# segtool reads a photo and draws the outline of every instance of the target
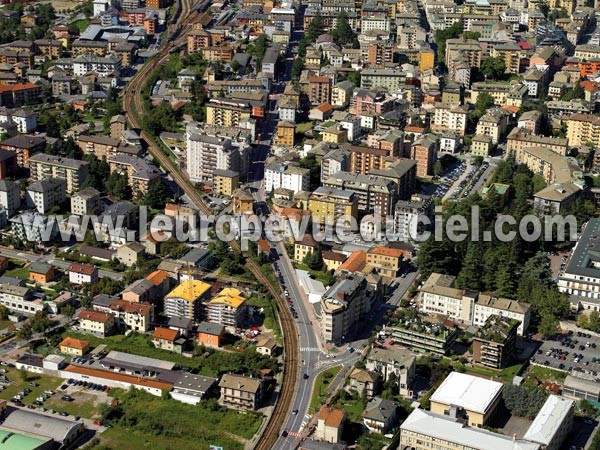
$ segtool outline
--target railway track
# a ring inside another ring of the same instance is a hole
[[[253,261],[246,259],[247,264],[257,281],[266,286],[275,300],[281,324],[284,346],[284,360],[282,381],[278,398],[272,413],[261,435],[254,446],[255,450],[269,450],[277,440],[285,419],[289,416],[299,372],[299,356],[298,335],[296,324],[286,303],[280,292],[262,273],[257,265]],[[210,215],[212,212],[204,202],[200,195],[153,138],[143,131],[141,114],[144,110],[144,104],[141,93],[152,71],[168,58],[171,49],[168,43],[161,49],[159,53],[149,60],[130,82],[123,95],[123,104],[126,116],[131,127],[142,130],[141,137],[147,144],[148,151],[170,175],[175,183],[180,186],[188,197],[203,213]],[[182,43],[193,22],[200,14],[193,9],[195,0],[179,0],[181,11],[177,16],[178,20],[169,27],[169,36],[180,25],[180,33],[173,41],[173,47],[178,47]],[[238,241],[229,242],[233,251],[242,252]]]

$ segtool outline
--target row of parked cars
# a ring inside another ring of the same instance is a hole
[[[103,385],[85,381],[70,379],[67,382],[68,385],[79,386],[92,390],[108,392],[110,389],[110,387],[106,385]],[[62,396],[65,397],[67,396]]]
[[[280,271],[279,267],[275,266],[277,274],[280,284],[284,290],[284,295],[287,303],[294,318],[298,318],[298,315],[295,309],[294,304],[289,294],[289,291],[285,288],[285,284],[283,276]]]

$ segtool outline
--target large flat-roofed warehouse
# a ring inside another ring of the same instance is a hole
[[[37,437],[40,439],[50,439],[56,443],[66,447],[76,440],[84,429],[83,423],[25,410],[8,408],[6,417],[0,424],[0,430],[23,433]]]

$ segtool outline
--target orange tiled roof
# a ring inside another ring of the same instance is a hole
[[[402,256],[404,252],[400,249],[385,247],[381,246],[377,246],[369,251],[369,253],[386,256],[390,256],[398,258]]]
[[[173,330],[168,328],[158,327],[154,330],[153,337],[155,339],[159,339],[163,340],[174,341],[177,337],[178,333],[177,330]]]
[[[65,347],[74,348],[79,350],[83,350],[89,346],[90,342],[86,340],[82,340],[70,337],[67,337],[61,341],[59,345],[60,347],[64,346]]]
[[[346,271],[352,273],[360,272],[364,268],[366,264],[366,260],[367,254],[365,251],[360,250],[360,251],[355,252],[343,263],[339,266],[338,271]]]
[[[326,426],[337,427],[341,425],[344,420],[345,416],[345,412],[343,410],[327,406],[323,406],[319,412],[318,417],[319,420],[324,420]]]
[[[156,270],[147,276],[146,279],[152,283],[156,286],[162,284],[165,279],[170,277],[170,276],[166,271],[160,270]]]

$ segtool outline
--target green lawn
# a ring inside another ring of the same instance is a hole
[[[69,393],[75,400],[71,401],[64,401],[60,399],[61,395],[58,393],[44,402],[44,408],[51,409],[58,411],[64,411],[71,415],[87,418],[99,418],[101,410],[103,405],[99,404],[95,395],[82,390],[81,392]]]
[[[486,376],[491,376],[500,378],[505,381],[510,382],[519,371],[521,367],[521,363],[516,365],[510,366],[502,370],[498,370],[492,369],[485,367],[479,366],[467,367],[466,370],[471,373]]]
[[[114,450],[147,448],[156,449],[208,449],[211,444],[234,450],[243,450],[245,440],[250,439],[259,429],[263,419],[261,414],[251,412],[243,413],[219,407],[215,399],[202,402],[196,406],[184,404],[175,400],[156,397],[144,392],[115,390],[114,395],[121,405],[106,417],[105,421],[113,427],[99,435],[100,442]]]
[[[83,20],[78,20],[75,24],[77,27],[80,33],[84,31],[89,25],[90,24],[90,20],[88,19],[81,19]]]
[[[313,125],[312,124],[311,122],[307,122],[309,123],[304,123],[298,124],[297,123],[295,132],[299,134],[305,133],[307,131],[311,129]]]
[[[27,267],[16,267],[6,271],[4,274],[6,276],[10,276],[26,280],[29,278],[29,268]]]
[[[342,409],[346,412],[349,420],[353,422],[360,423],[362,422],[362,414],[365,408],[358,394],[355,393],[350,399],[346,400],[341,400],[341,399],[336,402],[335,407]]]
[[[46,390],[53,390],[57,393],[57,388],[63,383],[63,379],[37,374],[27,373],[27,377],[24,381],[20,371],[15,369],[10,369],[4,368],[9,371],[5,374],[10,380],[16,382],[3,386],[7,386],[4,390],[0,392],[0,399],[9,400],[15,396],[19,391],[25,388],[32,389],[31,393],[24,397],[23,402],[26,404],[32,403],[36,398]],[[35,382],[39,384],[39,386],[35,387],[30,384],[31,382]]]
[[[331,381],[333,381],[341,369],[341,366],[336,366],[326,370],[322,372],[317,375],[313,389],[311,400],[310,402],[309,413],[314,413],[323,403],[326,399],[328,395],[328,387]],[[325,378],[329,376],[330,374],[329,381]]]
[[[562,383],[566,377],[567,373],[549,368],[535,365],[531,365],[527,373],[525,381],[528,382],[532,382],[534,377],[541,381],[549,381],[553,382]]]

